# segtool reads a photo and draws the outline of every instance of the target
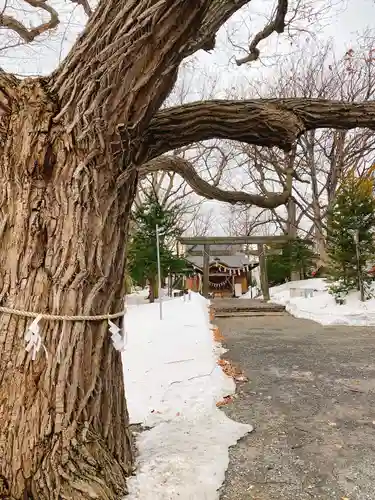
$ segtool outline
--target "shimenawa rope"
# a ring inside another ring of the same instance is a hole
[[[56,315],[44,313],[39,313],[21,310],[5,307],[0,306],[0,313],[19,316],[23,317],[32,318],[46,319],[54,321],[99,321],[115,319],[124,316],[125,311],[123,310],[119,312],[110,314],[94,315],[65,315]]]
[[[42,320],[62,321],[64,325],[68,322],[103,321],[108,321],[109,329],[115,350],[123,351],[126,344],[126,334],[124,324],[120,328],[110,320],[118,318],[124,318],[126,311],[126,303],[124,309],[116,313],[97,315],[57,315],[27,311],[0,306],[0,313],[12,315],[34,319],[25,333],[26,351],[32,354],[31,359],[35,361],[37,353],[42,346],[48,359],[48,353],[41,339],[39,321]],[[62,345],[62,341],[64,334],[64,327],[58,343],[57,354],[58,362],[60,362]]]

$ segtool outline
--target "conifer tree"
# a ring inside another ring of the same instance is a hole
[[[141,206],[136,208],[133,215],[134,221],[134,231],[130,245],[128,258],[129,272],[132,279],[135,283],[142,285],[148,280],[150,287],[150,301],[152,302],[157,294],[156,284],[158,271],[157,266],[157,257],[156,226],[159,226],[159,241],[161,272],[162,281],[168,273],[175,273],[182,272],[186,266],[186,262],[175,254],[174,249],[176,238],[181,235],[182,231],[179,223],[180,207],[176,205],[171,206],[167,208],[161,205],[155,193],[146,193],[145,199]]]
[[[374,189],[372,177],[373,173],[371,168],[367,175],[359,177],[352,170],[345,176],[337,193],[335,202],[329,215],[328,234],[328,253],[330,260],[328,272],[330,278],[334,283],[329,290],[336,296],[345,294],[354,289],[361,290],[361,283],[366,284],[370,279],[368,268],[373,265],[375,256],[374,241],[375,219],[375,204]]]
[[[284,283],[291,278],[292,272],[296,271],[300,274],[300,278],[304,279],[311,276],[311,273],[314,266],[315,256],[310,243],[301,238],[297,238],[294,240],[279,246],[280,253],[271,253],[267,258],[267,270],[268,278],[272,286]]]

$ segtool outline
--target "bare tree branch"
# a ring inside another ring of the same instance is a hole
[[[240,66],[240,65],[254,61],[258,59],[261,51],[257,48],[259,43],[267,38],[275,32],[280,34],[284,32],[285,26],[285,19],[288,9],[288,0],[278,0],[278,1],[274,18],[259,32],[255,35],[249,46],[249,53],[246,57],[236,60],[237,65]]]
[[[197,35],[186,48],[185,53],[185,57],[194,53],[198,50],[201,49],[208,51],[215,49],[216,34],[223,24],[236,12],[242,7],[250,2],[252,0],[212,0],[202,23]]]
[[[195,216],[191,218],[189,226],[185,230],[185,236],[204,236],[209,235],[210,231],[214,226],[215,218],[215,214],[212,209],[207,212],[201,213],[196,214]]]
[[[230,139],[263,146],[276,146],[286,151],[290,150],[297,138],[307,131],[319,128],[335,128],[345,130],[360,127],[375,129],[375,102],[355,103],[345,103],[338,101],[319,99],[293,98],[289,99],[275,99],[232,101],[217,100],[202,102],[197,102],[165,109],[158,112],[151,121],[146,137],[146,144],[149,149],[149,159],[156,157],[169,151],[199,141],[214,138]]]
[[[128,142],[146,126],[150,118],[160,107],[176,81],[178,67],[182,60],[200,49],[211,50],[214,46],[215,35],[222,25],[238,10],[252,0],[201,0],[188,4],[185,0],[154,2],[131,0],[120,2],[113,0],[101,1],[92,16],[88,0],[72,0],[84,8],[90,17],[87,26],[64,62],[49,80],[48,86],[60,99],[61,109],[53,119],[56,124],[64,119],[68,132],[75,130],[77,139],[82,144],[97,142],[103,152],[105,144],[113,140],[118,128],[122,128]],[[15,30],[26,41],[32,41],[38,34],[58,25],[58,13],[44,0],[26,0],[30,5],[44,9],[51,14],[51,21],[31,30],[4,13],[1,18],[2,24]],[[158,71],[152,56],[156,45],[161,46],[161,53],[158,61],[164,61]],[[133,80],[137,67],[141,67],[145,78],[135,86]],[[176,31],[175,27],[184,18],[183,29]],[[148,95],[148,105],[144,106],[143,97]],[[161,94],[158,89],[161,85],[165,91]],[[134,90],[128,93],[130,86]],[[158,99],[153,97],[158,92]]]
[[[57,11],[53,8],[44,0],[23,0],[33,7],[41,9],[49,13],[50,19],[47,23],[43,23],[36,27],[31,29],[29,29],[22,23],[15,18],[4,13],[4,9],[0,14],[0,26],[11,30],[18,34],[24,42],[29,43],[33,41],[38,36],[55,28],[59,23],[59,17]]]
[[[264,208],[273,208],[285,204],[290,194],[287,190],[282,193],[269,193],[264,196],[256,194],[248,193],[241,191],[226,191],[211,185],[199,176],[190,162],[181,158],[174,156],[161,156],[150,161],[142,166],[139,170],[139,175],[144,176],[154,171],[173,171],[179,174],[193,189],[197,194],[208,199],[212,199],[233,204],[240,203],[249,205],[253,205]]]
[[[72,2],[82,6],[83,9],[86,15],[89,17],[91,16],[93,11],[92,10],[88,1],[89,0],[69,0]]]

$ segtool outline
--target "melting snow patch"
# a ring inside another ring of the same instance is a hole
[[[159,304],[130,306],[126,317],[128,336],[127,348],[123,358],[126,394],[131,423],[138,423],[152,428],[139,434],[137,440],[138,455],[136,475],[128,480],[129,500],[215,500],[219,498],[218,490],[222,485],[229,462],[228,449],[247,433],[252,431],[252,427],[230,420],[215,404],[224,397],[235,392],[235,385],[232,379],[226,376],[216,363],[223,349],[214,342],[209,325],[207,301],[197,294],[192,294],[192,301],[185,301],[180,298],[163,303],[164,319],[159,321]]]

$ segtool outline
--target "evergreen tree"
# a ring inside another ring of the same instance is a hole
[[[267,269],[268,279],[271,285],[273,286],[284,283],[289,280],[293,271],[298,271],[302,279],[310,277],[314,266],[315,256],[311,248],[311,244],[300,238],[298,238],[278,247],[280,251],[278,254],[272,253],[267,257]]]
[[[354,289],[360,290],[361,282],[365,284],[371,279],[368,273],[368,268],[374,264],[375,197],[371,169],[366,176],[358,177],[353,170],[349,172],[343,180],[337,193],[336,198],[329,216],[328,232],[327,236],[328,250],[330,261],[328,272],[330,279],[334,283],[330,290],[336,297],[345,294]],[[358,240],[358,249],[356,244]]]
[[[168,273],[175,273],[182,272],[186,266],[186,262],[174,253],[174,245],[177,237],[181,235],[181,229],[179,223],[180,208],[176,205],[168,208],[163,207],[154,193],[147,193],[143,204],[135,210],[133,215],[134,225],[134,229],[128,255],[128,263],[130,276],[134,282],[142,286],[148,281],[150,286],[150,301],[153,301],[157,293],[157,254],[156,227],[158,224],[159,230],[159,241],[161,272],[161,277],[162,281],[166,277]]]

